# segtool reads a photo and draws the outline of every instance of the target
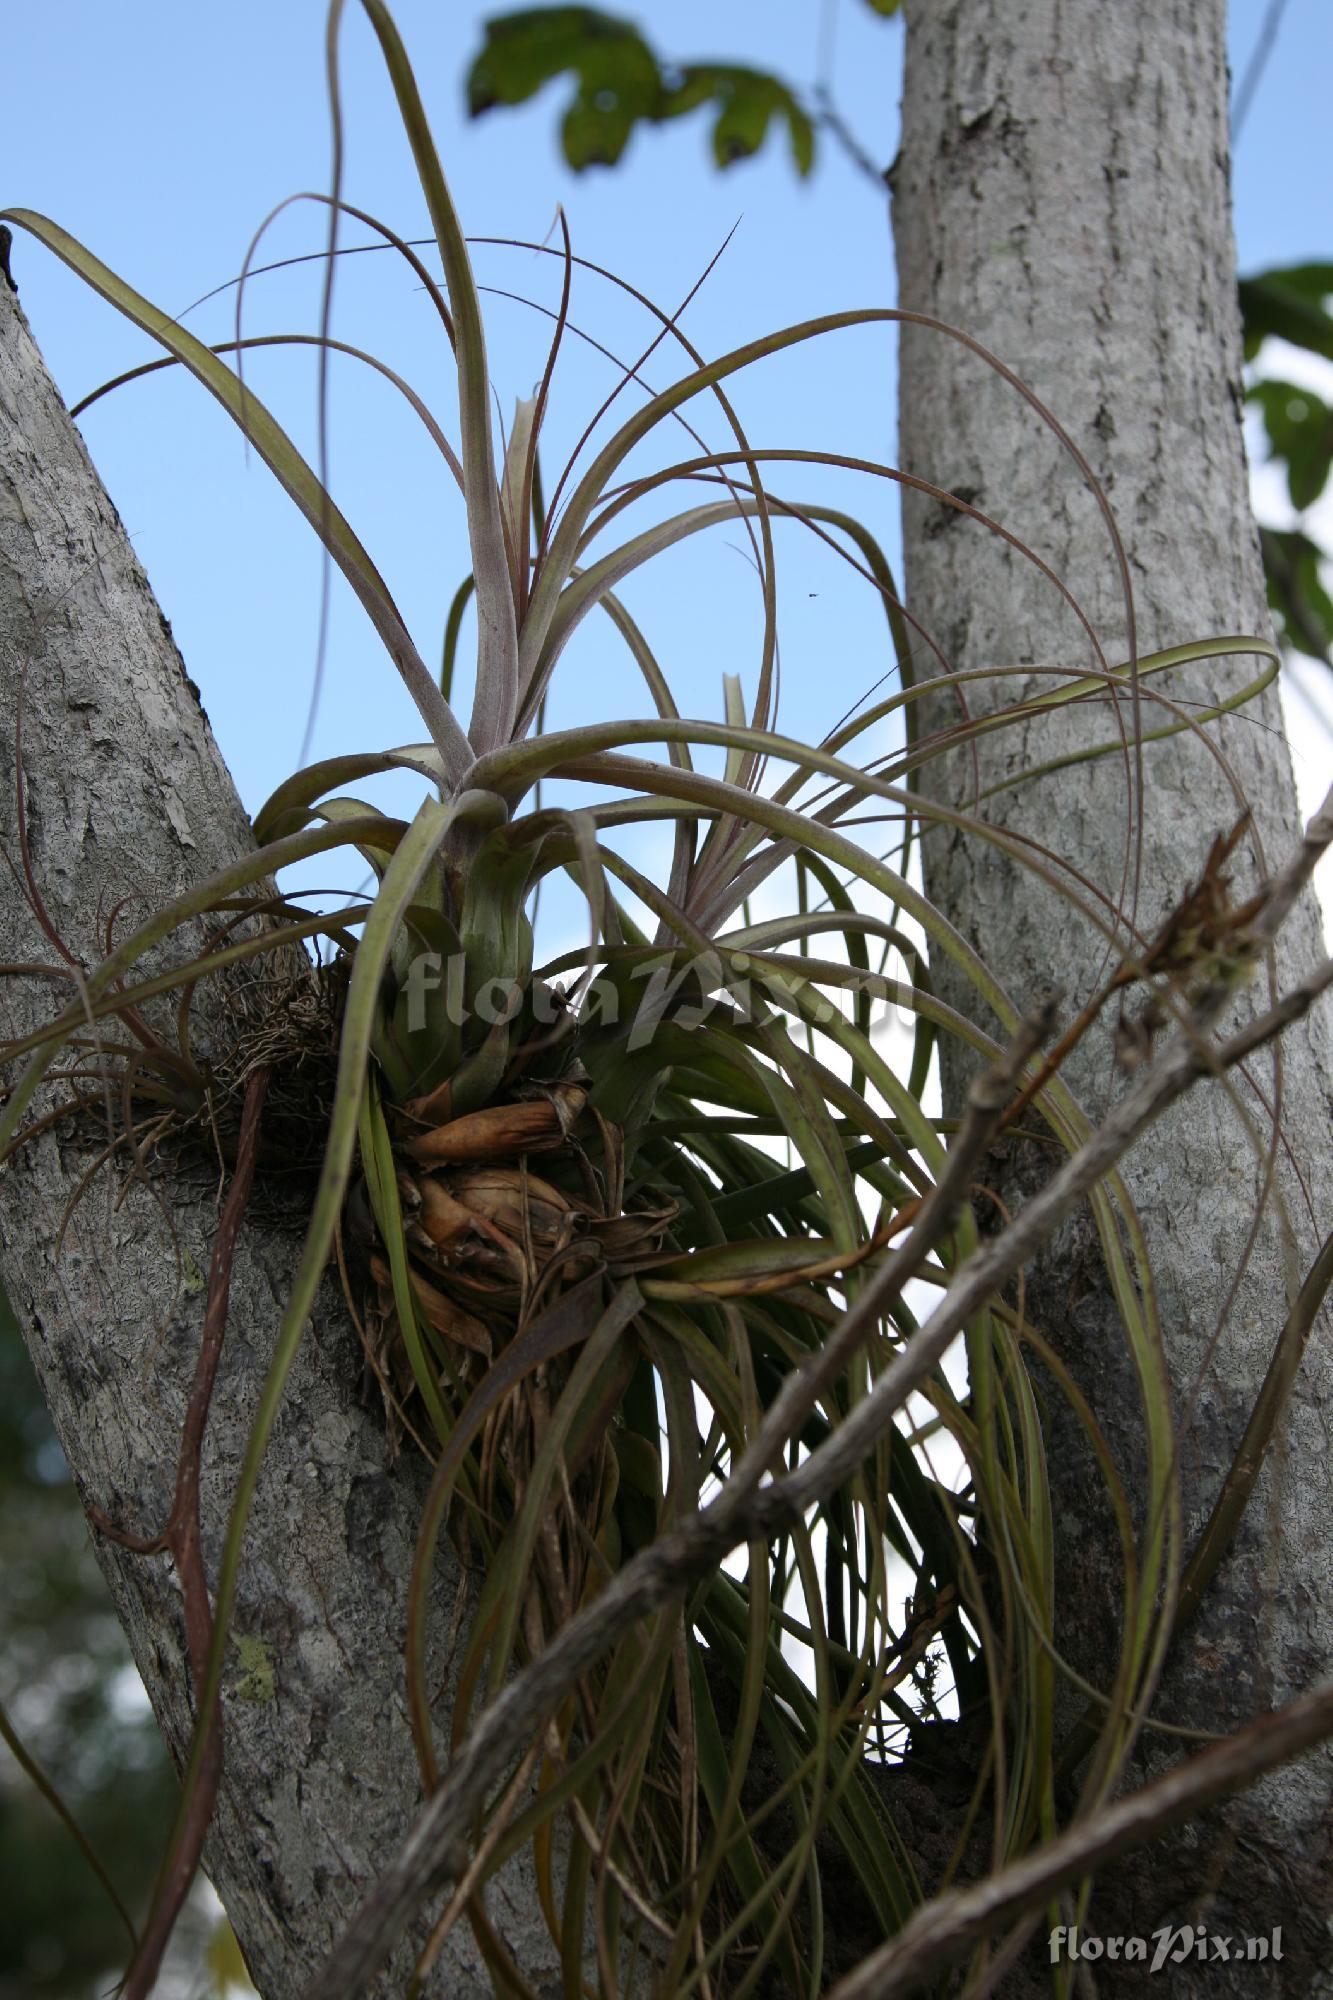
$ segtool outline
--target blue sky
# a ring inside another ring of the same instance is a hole
[[[6,21],[6,118],[0,153],[0,200],[46,211],[173,313],[237,271],[253,228],[284,195],[328,181],[322,0],[237,0],[218,10],[151,0],[48,0]],[[573,176],[559,162],[554,133],[563,84],[524,109],[468,124],[460,86],[488,7],[401,0],[397,11],[469,230],[542,239],[563,202],[577,247],[675,307],[736,223],[735,237],[685,320],[692,338],[710,353],[811,313],[893,302],[893,274],[885,203],[828,141],[814,176],[800,183],[779,136],[756,161],[716,175],[699,119],[638,138],[620,171]],[[126,388],[88,412],[83,431],[179,639],[247,805],[255,807],[297,758],[315,654],[321,566],[315,540],[209,398],[175,371]],[[332,454],[334,491],[378,560],[428,658],[467,563],[460,510],[430,446],[393,392],[350,362],[334,368]],[[1324,0],[1288,0],[1280,37],[1237,153],[1237,228],[1242,268],[1333,252],[1323,128],[1333,60],[1333,11]],[[757,654],[755,581],[738,534],[726,530],[672,558],[627,594],[676,679],[686,711],[717,714],[722,671],[740,671],[752,689]],[[794,734],[821,734],[884,668],[882,622],[870,596],[833,561],[798,546],[792,531],[782,552],[784,721]],[[893,454],[892,339],[873,328],[747,377],[737,401],[755,441]],[[824,7],[813,0],[648,0],[632,12],[665,55],[748,58],[807,85],[817,72]],[[348,196],[412,236],[425,233],[424,209],[371,34],[354,3],[343,34]],[[14,252],[23,305],[69,400],[151,351],[41,248],[21,238]],[[399,367],[444,417],[451,409],[447,359],[424,297],[388,255],[344,260],[334,330]],[[315,755],[412,739],[421,732],[362,615],[339,590]],[[833,80],[839,107],[870,153],[886,163],[895,151],[901,31],[854,0],[837,0]],[[492,366],[505,414],[541,373],[547,323],[527,308],[498,298],[489,305]],[[553,721],[642,706],[609,633],[592,639],[562,685]],[[315,393],[310,349],[256,355],[247,377],[313,454]],[[256,280],[246,300],[246,331],[314,330],[318,312],[317,266]],[[606,364],[575,342],[562,363],[550,440],[571,440],[612,379]],[[595,283],[576,292],[575,317],[619,353],[638,353],[643,320]],[[477,251],[481,279],[553,302],[554,263],[523,252]],[[291,255],[322,244],[323,216],[308,203],[279,218],[262,254]],[[1232,66],[1243,71],[1265,13],[1264,0],[1234,0]],[[861,489],[865,518],[892,545],[897,536],[893,490]],[[229,297],[186,322],[211,341],[232,334]],[[803,474],[774,486],[808,496],[817,483]],[[674,373],[660,353],[651,366],[658,384]]]

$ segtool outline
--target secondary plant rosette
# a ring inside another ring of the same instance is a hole
[[[1227,650],[1268,654],[1252,640],[1210,640],[1130,662],[1109,662],[1089,628],[1087,668],[1024,669],[1041,691],[974,726],[964,680],[902,609],[878,542],[854,513],[769,490],[771,468],[810,462],[882,483],[901,476],[875,461],[750,445],[727,388],[754,361],[904,315],[878,308],[814,318],[707,362],[650,302],[651,345],[622,370],[545,501],[538,455],[581,261],[569,243],[523,247],[554,260],[561,289],[545,371],[498,453],[479,293],[407,55],[382,0],[361,0],[385,60],[428,210],[443,281],[392,229],[330,195],[330,270],[344,216],[364,223],[424,287],[458,369],[458,439],[397,376],[464,497],[471,566],[432,672],[358,534],[239,369],[158,310],[46,217],[9,211],[215,395],[295,502],[357,597],[418,708],[421,742],[337,756],[294,773],[254,817],[255,851],[142,923],[85,976],[81,1002],[6,1055],[30,1058],[7,1098],[3,1138],[16,1145],[42,1121],[127,1106],[139,1165],[151,1152],[140,1111],[166,1094],[176,1121],[215,1132],[237,1180],[265,1172],[263,1097],[300,1051],[336,1047],[336,1076],[322,1072],[309,1224],[215,1577],[200,1584],[194,1744],[181,1818],[128,1991],[146,1993],[199,1852],[220,1770],[219,1688],[247,1512],[293,1359],[325,1268],[336,1258],[387,1416],[390,1454],[407,1444],[432,1466],[404,1632],[409,1712],[426,1789],[481,1707],[639,1552],[727,1486],[758,1441],[774,1476],[832,1439],[917,1332],[920,1303],[977,1243],[988,1147],[1009,1132],[1059,1156],[1089,1131],[1060,1063],[1114,993],[1133,1047],[1187,1002],[1190,980],[1246,966],[1245,922],[1211,866],[1208,935],[1142,937],[1064,862],[917,794],[921,763],[947,754],[963,769],[973,731],[1081,705],[1094,720],[1086,755],[1133,755],[1157,676]],[[813,1995],[858,1943],[825,1932],[824,1874],[873,1942],[976,1856],[982,1802],[995,1865],[1026,1850],[1057,1821],[1056,1584],[1034,1350],[1102,1447],[1082,1399],[1024,1320],[1021,1295],[1000,1289],[967,1326],[965,1369],[936,1367],[918,1404],[810,1517],[694,1585],[591,1666],[486,1818],[422,1958],[425,1972],[453,1922],[470,1921],[500,1991],[524,1988],[484,1900],[488,1876],[527,1846],[570,1990],[628,1991],[646,1954],[662,1992],[752,1993],[772,1976]],[[1143,1389],[1147,1482],[1138,1536],[1103,1451],[1127,1546],[1123,1640],[1085,1738],[1088,1798],[1112,1789],[1129,1756],[1172,1623],[1180,1531],[1161,1335],[1123,1187],[1109,1175],[1087,1200]],[[1010,997],[915,886],[912,842],[961,834],[1006,845],[1107,938],[1121,966],[1043,1061],[1049,1014]],[[741,524],[760,579],[763,608],[749,680],[725,676],[721,721],[682,719],[664,666],[619,593],[622,582],[695,533]],[[777,527],[836,548],[884,605],[887,657],[864,666],[872,696],[814,747],[777,728]],[[891,1768],[911,1737],[948,1719],[983,1746],[950,1861],[931,1872],[896,1823]],[[648,714],[546,730],[545,701],[562,657],[592,613],[614,622]],[[446,1530],[472,1581],[451,1713],[438,1712],[426,1614]],[[190,1059],[190,996],[284,966],[218,1063]],[[372,868],[374,899],[315,914],[271,883],[313,855],[340,852]],[[950,1130],[925,1105],[937,1037],[957,1037],[982,1080],[969,1119]],[[545,957],[533,911],[556,877],[577,890],[587,944]],[[464,603],[473,597],[477,632],[474,708],[465,729],[450,700]],[[401,818],[347,790],[389,772],[415,774],[420,803]],[[946,953],[974,983],[976,1021],[934,998],[928,963]],[[646,826],[670,833],[664,880],[634,865],[618,833]],[[688,456],[629,474],[630,456],[676,424],[688,433]],[[68,1104],[38,1097],[72,1039],[79,1043]],[[658,347],[682,359],[679,380],[652,394],[641,374]],[[951,722],[927,732],[914,721],[921,695],[951,700]],[[726,430],[722,449],[693,427],[703,397]],[[198,919],[205,945],[177,962],[168,942]],[[1207,722],[1164,704],[1161,734]],[[336,974],[291,954],[327,942]],[[151,1009],[179,994],[174,1041]],[[336,0],[329,17],[337,133]],[[912,1024],[880,1033],[890,1003]],[[970,505],[934,498],[1003,535]]]

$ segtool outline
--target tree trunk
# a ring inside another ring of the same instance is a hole
[[[424,1482],[418,1464],[389,1465],[382,1416],[360,1400],[361,1350],[331,1273],[286,1394],[252,1513],[224,1685],[227,1763],[206,1857],[261,1993],[271,2000],[299,1992],[409,1825],[421,1796],[403,1695],[403,1606]],[[0,959],[54,963],[57,954],[18,888],[14,731],[21,686],[28,837],[36,881],[54,927],[87,967],[102,957],[105,923],[125,898],[120,930],[252,847],[252,836],[198,699],[113,508],[46,373],[13,293],[0,281],[0,766],[0,837],[13,867],[0,875]],[[72,1211],[59,1256],[52,1250],[61,1216],[93,1150],[63,1125],[24,1147],[0,1179],[5,1280],[81,1495],[131,1530],[154,1533],[169,1513],[176,1453],[203,1320],[202,1286],[218,1212],[216,1173],[133,1187],[113,1212],[123,1157]],[[301,1204],[260,1183],[236,1253],[228,1328],[206,1448],[203,1489],[204,1553],[214,1576],[235,1480],[300,1247]],[[167,1561],[123,1555],[98,1537],[98,1552],[161,1726],[178,1761],[189,1745],[193,1718],[180,1594]],[[559,1975],[530,1875],[521,1861],[504,1870],[490,1899],[493,1918],[532,1983]],[[6,978],[0,985],[0,1033],[14,1037],[48,1021],[73,990],[65,980]],[[489,1994],[492,1986],[465,1925],[455,1929],[429,1989],[452,1996]],[[459,1585],[456,1567],[441,1561],[436,1664],[445,1679],[443,1637]],[[402,1993],[414,1953],[398,1956],[381,1990]]]
[[[1151,7],[1073,0],[906,0],[906,67],[894,213],[902,305],[965,328],[1019,373],[1069,429],[1106,489],[1129,553],[1142,651],[1216,633],[1270,633],[1243,451],[1222,0],[1163,0]],[[1187,1545],[1206,1519],[1258,1389],[1289,1301],[1330,1223],[1328,1037],[1323,1017],[1297,1028],[1282,1042],[1282,1116],[1291,1151],[1278,1158],[1274,1198],[1233,1297],[1264,1168],[1221,1090],[1195,1093],[1128,1163],[1128,1187],[1145,1225],[1179,1414],[1201,1377],[1180,1456]],[[1333,1670],[1333,1490],[1326,1473],[1333,1366],[1322,1323],[1232,1554],[1170,1662],[1155,1713],[1198,1729],[1223,1730],[1298,1693]],[[1108,532],[1072,463],[1016,394],[954,341],[905,328],[900,376],[901,462],[1024,536],[1082,600],[1113,663],[1128,657],[1126,621]],[[1205,1838],[1124,1876],[1101,1909],[1101,1928],[1149,1932],[1171,1915],[1242,1935],[1284,1924],[1287,1960],[1272,1973],[1177,1967],[1175,1991],[1311,1992],[1330,1958],[1332,1760],[1324,1753],[1277,1775]],[[911,493],[904,502],[908,601],[958,670],[998,664],[1093,665],[1087,638],[1055,590],[1011,550],[953,511]],[[992,846],[941,831],[925,837],[926,886],[1021,1005],[1055,982],[1067,989],[1066,1017],[1096,985],[1104,947],[1034,876],[1001,862]],[[1029,1276],[1025,1305],[1084,1385],[1134,1495],[1141,1419],[1116,1311],[1087,1231],[1069,1230]],[[1189,736],[1146,747],[1141,925],[1149,938],[1199,875],[1210,841],[1239,815],[1226,769]],[[1129,801],[1125,761],[1117,755],[1069,766],[985,801],[984,815],[1066,855],[1111,898],[1121,897]],[[1063,1545],[1064,1649],[1103,1682],[1117,1637],[1118,1555],[1088,1500],[1097,1476],[1072,1425],[1054,1422],[1050,1469]],[[956,806],[1032,764],[1115,736],[1108,703],[996,731],[926,767],[925,788]],[[1298,820],[1276,690],[1207,731],[1251,805],[1267,856],[1279,859]],[[1255,677],[1254,659],[1199,663],[1154,685],[1208,703]],[[1114,1006],[1069,1075],[1094,1115],[1117,1087],[1110,1046]],[[1277,955],[1283,984],[1319,950],[1318,916],[1309,905],[1284,930]],[[970,709],[984,713],[1053,685],[1038,676],[967,685]],[[1022,1196],[1025,1162],[998,1163],[1001,1191]],[[935,701],[930,726],[958,719],[958,702]],[[1265,1107],[1251,1092],[1245,1110],[1263,1128]],[[1265,1094],[1274,1087],[1271,1061],[1254,1073]],[[1145,706],[1146,729],[1171,719]]]

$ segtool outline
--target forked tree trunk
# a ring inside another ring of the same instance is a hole
[[[1241,433],[1240,359],[1230,205],[1223,0],[1109,6],[1098,0],[908,0],[902,143],[893,202],[902,304],[967,329],[1019,373],[1070,430],[1105,486],[1129,551],[1142,651],[1215,633],[1270,633]],[[1146,1229],[1179,1411],[1200,1379],[1180,1457],[1187,1537],[1199,1532],[1236,1445],[1292,1294],[1332,1220],[1327,1021],[1298,1026],[1282,1044],[1283,1121],[1289,1144],[1275,1171],[1289,1237],[1274,1197],[1234,1297],[1229,1296],[1262,1191],[1263,1166],[1220,1090],[1198,1091],[1143,1143],[1126,1176]],[[1169,1666],[1157,1713],[1200,1730],[1223,1730],[1307,1688],[1333,1671],[1333,1484],[1328,1474],[1333,1362],[1323,1319],[1234,1552]],[[1126,659],[1126,623],[1107,531],[1075,470],[1021,399],[952,341],[909,327],[900,364],[901,462],[1022,534],[1082,599],[1113,661]],[[1175,1967],[1173,1992],[1310,1993],[1331,1955],[1325,1920],[1333,1903],[1333,1762],[1326,1753],[1279,1774],[1197,1844],[1153,1855],[1103,1903],[1103,1928],[1150,1931],[1172,1913],[1241,1935],[1284,1924],[1288,1958],[1275,1972]],[[981,528],[916,495],[905,504],[907,597],[959,670],[990,664],[1091,665],[1088,642],[1052,587]],[[1093,988],[1102,949],[1054,897],[980,841],[934,832],[923,846],[928,888],[1021,1004],[1056,983],[1077,1003]],[[1087,1233],[1071,1230],[1029,1275],[1026,1306],[1087,1389],[1134,1492],[1139,1414],[1115,1310]],[[1198,875],[1211,839],[1232,826],[1240,810],[1225,769],[1194,741],[1180,736],[1145,750],[1144,866],[1138,911],[1149,936]],[[1119,898],[1126,853],[1126,767],[1115,755],[1073,765],[988,799],[984,814],[1068,856],[1102,891]],[[1071,1425],[1055,1424],[1050,1464],[1063,1545],[1064,1648],[1103,1681],[1116,1633],[1117,1565],[1105,1522],[1088,1503],[1097,1476]],[[993,733],[928,767],[927,787],[957,805],[1038,761],[1115,735],[1107,704]],[[1298,817],[1277,692],[1207,731],[1254,811],[1267,855],[1281,857]],[[1169,693],[1206,704],[1254,677],[1254,660],[1213,660],[1163,682]],[[1114,1007],[1072,1076],[1092,1113],[1118,1088],[1109,1046]],[[1319,950],[1317,914],[1308,906],[1281,935],[1283,984]],[[974,714],[1051,686],[1037,677],[967,685]],[[995,1168],[1020,1197],[1025,1162]],[[932,724],[957,719],[958,704],[935,702]],[[1259,1129],[1267,1116],[1260,1096],[1241,1094]],[[1274,1065],[1266,1059],[1254,1079],[1271,1094]],[[1098,1991],[1118,1991],[1103,1962]]]
[[[1071,0],[908,0],[908,70],[896,211],[903,303],[937,313],[986,340],[1055,406],[1106,481],[1131,553],[1144,647],[1215,631],[1263,629],[1266,616],[1240,443],[1221,0],[1162,0],[1150,8]],[[330,1283],[290,1386],[252,1518],[227,1683],[228,1766],[209,1859],[266,2000],[296,1992],[405,1828],[418,1791],[401,1691],[400,1631],[420,1487],[408,1471],[387,1472],[381,1422],[358,1404],[359,1350]],[[99,924],[125,895],[156,903],[245,849],[249,831],[200,708],[129,545],[45,374],[13,297],[0,283],[0,767],[11,774],[18,685],[27,676],[23,755],[34,868],[54,925],[87,963],[98,957]],[[140,1186],[113,1216],[102,1186],[73,1214],[59,1262],[51,1239],[87,1152],[57,1129],[29,1147],[0,1183],[6,1279],[81,1490],[132,1527],[163,1520],[203,1307],[195,1280],[173,1304],[175,1255],[160,1213]],[[1294,1242],[1269,1218],[1211,1356],[1208,1347],[1254,1212],[1262,1175],[1220,1093],[1190,1098],[1129,1169],[1154,1254],[1166,1340],[1182,1394],[1208,1362],[1183,1453],[1187,1522],[1197,1529],[1225,1469],[1288,1300],[1328,1220],[1329,1055],[1317,1023],[1285,1040],[1284,1113],[1314,1214],[1287,1159],[1277,1169]],[[1333,1493],[1326,1473],[1331,1365],[1318,1335],[1239,1545],[1169,1672],[1163,1712],[1200,1728],[1222,1728],[1307,1686],[1333,1669]],[[981,366],[944,341],[909,332],[902,365],[903,462],[1025,531],[1081,596],[1115,658],[1124,639],[1111,555],[1095,509],[1046,433]],[[1222,1887],[1211,1927],[1240,1934],[1284,1924],[1288,1953],[1272,1992],[1313,1993],[1330,1899],[1330,1761],[1325,1756],[1281,1774],[1230,1817],[1231,1833],[1137,1875],[1113,1905],[1119,1928],[1148,1931],[1209,1883]],[[908,506],[908,590],[955,664],[1088,661],[1078,626],[1021,564],[947,513],[917,501]],[[931,835],[925,849],[931,889],[1022,1002],[1055,980],[1081,991],[1097,963],[1081,928],[978,845]],[[298,1234],[262,1206],[243,1233],[205,1477],[206,1548],[211,1564],[296,1255]],[[1137,1421],[1114,1312],[1087,1242],[1072,1232],[1030,1277],[1028,1307],[1075,1368],[1131,1478]],[[1150,749],[1142,916],[1149,929],[1196,875],[1210,838],[1237,817],[1233,794],[1199,746],[1179,740]],[[1110,895],[1120,892],[1126,801],[1122,763],[1110,757],[999,795],[986,809],[1065,852]],[[180,1602],[166,1567],[100,1551],[151,1695],[177,1752],[191,1729]],[[1085,1666],[1103,1662],[1116,1600],[1077,1440],[1057,1428],[1051,1457],[1066,1549],[1088,1555],[1061,1640]],[[1273,854],[1295,819],[1289,769],[1272,694],[1216,732]],[[1104,709],[980,739],[980,785],[1109,730]],[[492,1899],[495,1922],[534,1985],[554,1969],[530,1882],[511,1870]],[[203,1186],[171,1191],[186,1275],[206,1270],[217,1205]],[[0,882],[0,956],[50,961],[53,951],[6,871]],[[0,1027],[14,1035],[41,1021],[67,988],[4,982]],[[458,1932],[435,1989],[464,1996],[490,1986]],[[1176,1967],[1172,1991],[1264,1993],[1264,1974],[1249,1966],[1231,1989]],[[1246,668],[1218,662],[1172,685],[1193,696],[1238,686]],[[1114,1085],[1103,1037],[1080,1073],[1092,1109]],[[1315,917],[1283,933],[1289,966],[1314,953]],[[971,756],[934,766],[933,784],[971,791]],[[5,790],[0,835],[18,861],[13,789]],[[384,1990],[403,1989],[401,1956]]]
[[[331,1274],[287,1392],[252,1513],[225,1684],[226,1768],[207,1859],[264,2000],[298,1994],[406,1829],[421,1795],[403,1696],[403,1608],[423,1485],[415,1466],[387,1466],[383,1417],[360,1402],[361,1350]],[[53,926],[87,967],[101,958],[106,920],[127,897],[118,932],[251,847],[253,838],[202,709],[130,545],[48,376],[12,291],[0,284],[0,841],[18,868],[14,725],[23,688],[22,755],[32,867]],[[0,1177],[5,1280],[81,1494],[131,1530],[154,1533],[169,1513],[176,1452],[204,1314],[202,1284],[218,1212],[216,1177],[169,1185],[170,1221],[141,1184],[112,1212],[126,1162],[113,1165],[71,1214],[60,1256],[52,1251],[59,1220],[93,1149],[60,1125],[26,1147]],[[213,1576],[236,1477],[300,1246],[300,1225],[261,1184],[236,1253],[229,1324],[204,1464],[204,1550]],[[193,1724],[180,1595],[165,1559],[126,1557],[100,1541],[98,1552],[166,1738],[179,1759]],[[534,1985],[559,1973],[529,1874],[511,1864],[490,1897],[493,1919]],[[0,979],[0,1034],[14,1037],[46,1022],[74,991],[66,980]],[[59,962],[8,868],[0,871],[0,960]],[[465,1926],[455,1930],[429,1991],[454,1996],[490,1994],[491,1986]],[[381,1990],[402,1993],[413,1955],[399,1955]],[[456,1571],[441,1575],[439,1634],[453,1607]],[[178,958],[200,943],[197,926]]]

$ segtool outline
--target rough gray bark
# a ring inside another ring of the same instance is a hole
[[[207,1860],[265,2000],[298,1993],[410,1822],[421,1795],[402,1691],[403,1608],[422,1487],[419,1466],[388,1467],[382,1417],[359,1402],[360,1348],[331,1276],[288,1389],[251,1518],[225,1685],[226,1769]],[[34,868],[55,926],[88,966],[100,957],[100,927],[120,898],[132,898],[122,927],[250,848],[251,833],[196,694],[117,517],[46,373],[14,295],[0,285],[0,843],[17,864],[14,727],[20,678],[26,676],[23,757]],[[165,1520],[205,1302],[197,1278],[173,1304],[175,1261],[161,1211],[139,1186],[113,1215],[105,1178],[74,1213],[59,1260],[52,1248],[57,1222],[92,1149],[62,1127],[27,1146],[0,1178],[5,1280],[81,1493],[130,1528],[153,1533]],[[214,1575],[237,1471],[300,1245],[299,1225],[262,1197],[244,1227],[234,1271],[229,1326],[204,1461],[204,1547]],[[192,1719],[179,1592],[165,1560],[127,1557],[101,1543],[98,1551],[153,1704],[176,1757],[188,1746]],[[560,1974],[528,1873],[511,1865],[491,1897],[492,1918],[539,1991]],[[188,1272],[206,1272],[217,1211],[217,1185],[199,1175],[165,1190]],[[7,869],[0,871],[0,959],[52,961],[55,956]],[[30,1032],[69,999],[64,983],[7,978],[0,983],[0,1035]],[[492,1989],[465,1925],[455,1930],[429,1990],[466,1997]],[[441,1562],[440,1633],[454,1603],[457,1570]],[[412,1956],[399,1956],[381,1990],[401,1993]]]
[[[967,329],[1019,373],[1070,430],[1104,484],[1128,546],[1143,651],[1213,633],[1270,632],[1242,443],[1222,0],[1161,0],[1150,8],[1074,0],[908,0],[902,148],[893,192],[901,303]],[[1271,1210],[1212,1353],[1210,1348],[1260,1193],[1262,1168],[1221,1091],[1198,1092],[1144,1143],[1126,1176],[1147,1232],[1178,1400],[1205,1374],[1181,1456],[1187,1538],[1206,1520],[1295,1286],[1330,1224],[1328,1028],[1322,1014],[1283,1042],[1283,1116],[1295,1155],[1277,1164],[1290,1241]],[[1312,1340],[1285,1424],[1233,1555],[1169,1667],[1158,1712],[1196,1727],[1223,1730],[1309,1687],[1333,1668],[1333,1491],[1326,1469],[1333,1373],[1325,1323]],[[1081,598],[1114,662],[1126,658],[1125,618],[1107,533],[1074,468],[1015,394],[952,341],[906,328],[900,373],[901,462],[1023,534]],[[1230,1816],[1230,1833],[1153,1860],[1119,1902],[1140,1931],[1201,1897],[1212,1928],[1255,1932],[1281,1920],[1302,1954],[1278,1970],[1273,1992],[1309,1993],[1328,1964],[1333,1763],[1326,1754],[1282,1773]],[[907,597],[958,669],[994,664],[1092,665],[1089,643],[1052,588],[978,527],[910,493],[905,504]],[[923,846],[928,888],[1021,1004],[1056,982],[1078,1003],[1093,989],[1102,950],[1068,908],[981,842],[933,833]],[[1133,1490],[1140,1420],[1113,1304],[1087,1236],[1069,1232],[1031,1275],[1026,1304],[1088,1391]],[[1212,837],[1233,825],[1239,807],[1224,773],[1194,740],[1149,747],[1141,921],[1149,936],[1196,878]],[[984,812],[1071,857],[1099,888],[1118,898],[1126,852],[1126,769],[1113,756],[998,794]],[[1088,1456],[1068,1427],[1056,1425],[1051,1468],[1064,1546],[1067,1649],[1101,1676],[1116,1627],[1116,1557],[1087,1498],[1095,1486]],[[1241,716],[1211,729],[1275,859],[1298,818],[1277,693],[1272,689]],[[1037,761],[1114,735],[1106,705],[985,735],[977,750],[982,789]],[[1093,1113],[1117,1088],[1108,1043],[1114,1010],[1071,1076]],[[1205,699],[1254,677],[1254,661],[1199,665],[1165,683],[1170,694]],[[1283,983],[1318,951],[1318,918],[1308,906],[1285,931],[1278,954]],[[928,767],[927,786],[956,805],[971,800],[971,754],[956,752]],[[984,712],[1052,685],[1038,677],[968,686],[970,707]],[[1231,1991],[1221,1969],[1175,1969],[1181,1991]],[[1257,1967],[1245,1967],[1243,1992],[1267,1992]],[[1025,1163],[996,1167],[1021,1194]],[[959,713],[936,702],[934,726]]]

